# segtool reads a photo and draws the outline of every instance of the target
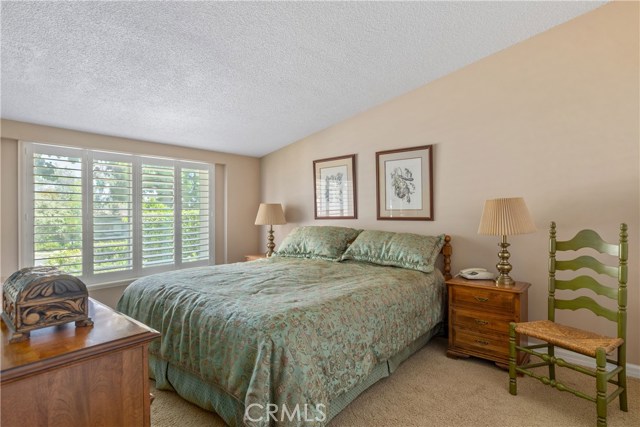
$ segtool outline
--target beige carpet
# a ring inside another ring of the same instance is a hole
[[[330,427],[415,426],[492,426],[524,427],[543,426],[596,426],[596,405],[565,392],[559,392],[531,378],[520,378],[518,382],[519,396],[511,396],[508,392],[508,374],[489,362],[473,358],[455,360],[446,358],[446,340],[438,337],[401,365],[393,375],[380,381],[363,393],[330,423]],[[152,390],[157,397],[151,408],[152,427],[168,427],[225,426],[220,418],[181,399],[175,393]],[[609,405],[608,425],[612,427],[640,425],[640,380],[629,377],[629,413],[620,412],[617,400]],[[590,394],[595,385],[592,378],[564,369],[559,371],[558,379]]]

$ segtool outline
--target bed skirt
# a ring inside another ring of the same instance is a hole
[[[174,391],[183,398],[206,410],[217,413],[229,426],[244,426],[243,420],[245,407],[244,403],[238,400],[214,384],[206,383],[194,374],[186,371],[150,354],[149,357],[149,376],[156,381],[156,389]],[[368,388],[381,379],[386,377],[393,373],[400,364],[421,348],[433,337],[443,331],[443,323],[439,323],[432,329],[386,361],[379,363],[366,378],[350,390],[342,394],[330,402],[327,409],[326,424]]]

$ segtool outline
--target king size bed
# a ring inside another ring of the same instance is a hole
[[[451,249],[449,236],[425,236],[335,227],[299,227],[283,240],[277,256],[257,261],[188,269],[150,276],[137,280],[128,287],[118,305],[118,309],[161,332],[162,338],[149,346],[150,373],[159,389],[175,390],[182,397],[208,410],[216,411],[228,425],[267,426],[323,426],[369,386],[393,372],[396,367],[440,331],[446,310],[444,276],[449,275]],[[439,253],[443,253],[443,273],[434,267]]]

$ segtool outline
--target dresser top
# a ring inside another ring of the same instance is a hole
[[[468,280],[458,276],[453,278],[446,281],[447,285],[465,286],[469,287],[503,291],[506,292],[521,293],[528,289],[531,286],[530,283],[517,281],[514,286],[500,286],[496,285],[494,280]]]
[[[76,361],[91,356],[113,351],[121,348],[148,342],[159,336],[158,332],[131,318],[115,311],[107,306],[93,299],[89,299],[89,316],[94,321],[94,326],[76,327],[74,322],[30,331],[30,338],[21,342],[9,343],[10,333],[4,322],[0,322],[2,335],[0,343],[1,365],[0,382],[31,374]]]

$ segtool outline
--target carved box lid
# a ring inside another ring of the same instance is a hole
[[[78,278],[62,272],[55,267],[39,266],[24,268],[12,274],[5,282],[2,289],[3,297],[3,311],[1,317],[11,331],[12,335],[10,342],[17,342],[28,338],[30,330],[61,324],[72,321],[76,321],[76,326],[91,326],[92,322],[88,315],[88,292],[85,284]]]
[[[3,292],[5,297],[16,303],[19,303],[24,306],[32,302],[42,303],[44,298],[52,298],[78,296],[88,296],[88,292],[85,284],[78,278],[62,272],[57,267],[43,266],[24,268],[12,274],[3,285]]]

